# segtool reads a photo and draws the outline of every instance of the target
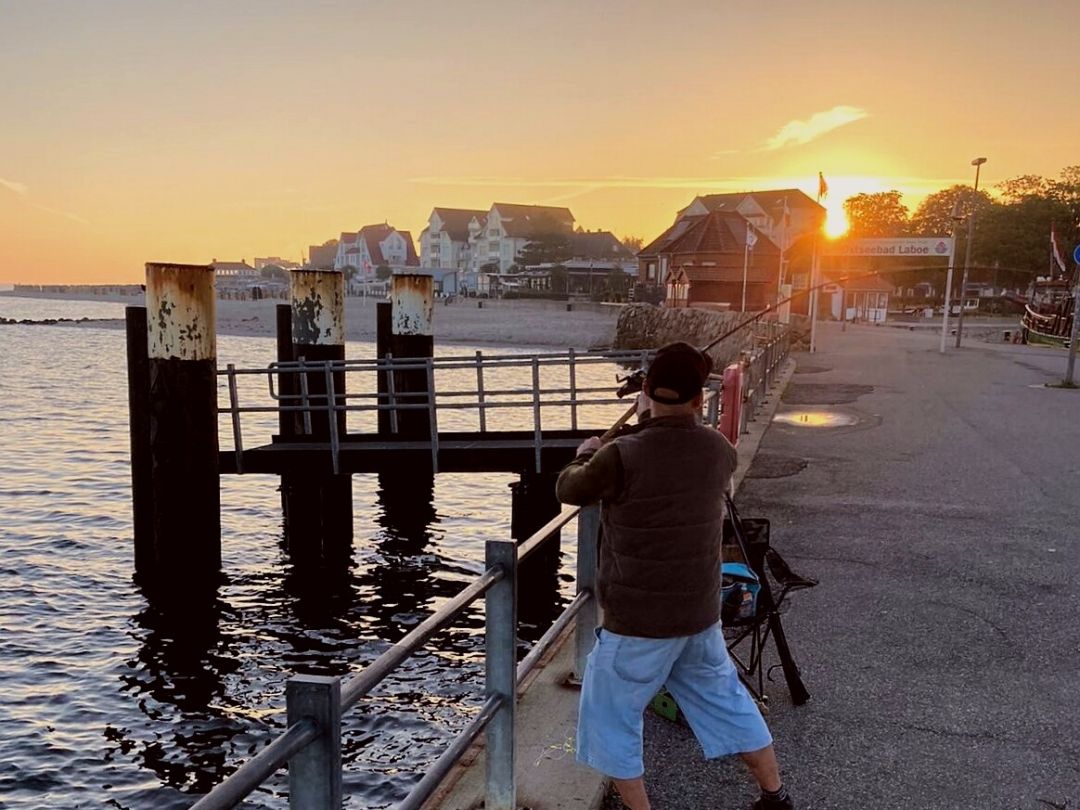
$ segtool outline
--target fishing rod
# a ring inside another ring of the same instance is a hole
[[[822,282],[816,285],[802,289],[754,314],[742,321],[699,349],[704,354],[719,344],[773,312],[777,311],[780,307],[812,292],[826,287],[875,276],[882,272],[887,272],[891,274],[930,271],[943,271],[949,268],[936,265],[922,265],[886,271],[876,270],[859,272]],[[616,380],[622,384],[616,392],[617,397],[622,398],[631,394],[640,393],[647,372],[646,368],[640,368],[625,376]],[[610,441],[638,410],[636,404],[631,407],[600,437],[602,442]]]

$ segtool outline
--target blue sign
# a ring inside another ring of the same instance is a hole
[[[1073,257],[1075,263],[1080,264],[1080,245],[1078,245],[1074,250]]]

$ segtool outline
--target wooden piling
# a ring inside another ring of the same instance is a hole
[[[391,279],[391,350],[394,358],[423,360],[434,356],[433,330],[432,326],[434,299],[433,276],[421,274],[395,274]],[[426,367],[394,372],[394,392],[401,395],[399,402],[405,404],[428,405],[428,398],[435,394],[428,391],[428,379]],[[425,409],[411,409],[398,412],[398,430],[403,439],[428,439],[431,434],[429,415]]]
[[[276,338],[277,360],[280,364],[294,361],[292,334],[292,308],[290,304],[278,304],[276,308]],[[292,404],[291,396],[295,393],[296,376],[292,374],[285,373],[278,375],[277,383],[278,391],[282,404]],[[279,414],[279,433],[282,437],[294,435],[295,414],[282,410]]]
[[[305,433],[307,440],[327,443],[327,459],[332,462],[333,435],[341,440],[346,434],[346,413],[342,410],[335,412],[332,419],[326,404],[345,405],[346,384],[344,370],[333,371],[329,376],[334,388],[331,400],[325,362],[342,361],[345,357],[344,275],[336,271],[294,270],[291,274],[291,313],[292,357],[314,365],[310,373],[293,374],[292,393],[306,391],[310,412],[307,419],[297,412],[287,434],[293,438]],[[320,475],[287,473],[281,477],[287,545],[295,563],[344,559],[350,551],[353,535],[351,476],[331,473]]]
[[[146,271],[149,443],[153,549],[152,557],[141,553],[136,572],[149,583],[193,588],[216,583],[220,570],[220,497],[219,493],[216,359],[215,274],[212,266],[147,263]]]
[[[545,629],[559,613],[558,596],[558,572],[560,556],[560,532],[556,532],[528,558],[522,562],[519,571],[519,613],[521,622]],[[511,512],[511,537],[520,544],[561,512],[561,505],[554,492],[557,474],[528,471],[522,473],[520,479],[510,485],[512,495]]]
[[[391,303],[386,301],[376,303],[376,356],[379,361],[383,361],[387,354],[393,354],[391,329],[392,311]],[[380,404],[389,404],[389,372],[377,372],[377,392]],[[390,410],[378,410],[378,433],[385,436],[391,433],[391,421]]]
[[[153,567],[153,515],[152,462],[150,450],[148,329],[146,307],[125,307],[128,379],[130,447],[132,482],[134,558],[136,571],[146,571]]]

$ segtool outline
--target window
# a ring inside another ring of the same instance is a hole
[[[656,280],[656,262],[651,262],[647,264],[647,269],[646,276],[648,280]]]

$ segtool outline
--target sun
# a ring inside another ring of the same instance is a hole
[[[825,227],[826,236],[830,239],[835,239],[844,235],[849,230],[849,223],[841,203],[827,206],[827,213]]]

